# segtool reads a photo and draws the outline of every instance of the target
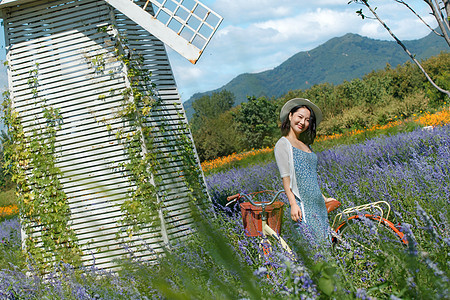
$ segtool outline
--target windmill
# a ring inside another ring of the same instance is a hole
[[[164,245],[176,243],[190,234],[192,221],[189,206],[192,190],[186,180],[186,159],[180,156],[180,138],[184,148],[193,149],[194,169],[200,169],[190,132],[186,127],[187,122],[164,45],[168,45],[193,63],[197,62],[222,20],[220,16],[196,0],[2,0],[0,10],[4,23],[7,54],[9,88],[12,110],[16,113],[28,145],[39,137],[36,133],[46,134],[45,128],[57,121],[57,128],[54,132],[54,161],[60,172],[56,178],[62,186],[58,188],[70,209],[68,225],[81,249],[81,262],[88,266],[94,262],[99,268],[117,268],[111,260],[128,254],[123,246],[124,240],[137,257],[152,261],[162,250]],[[141,182],[149,182],[154,188],[156,204],[152,209],[156,220],[148,223],[135,223],[139,230],[132,233],[126,230],[130,225],[124,224],[124,215],[134,217],[133,212],[122,205],[140,190],[140,182],[125,166],[131,161],[130,152],[161,162]],[[141,123],[123,119],[124,102],[145,93],[152,105]],[[36,247],[46,248],[41,238],[46,227],[39,219],[23,227],[23,240],[32,238],[36,240]],[[36,179],[37,162],[22,166],[28,182]],[[126,138],[139,131],[138,145],[126,147]],[[207,199],[204,181],[200,171],[197,181]],[[124,93],[134,88],[132,80],[136,78],[140,86],[134,94]],[[48,107],[57,112],[57,119],[48,120]],[[138,62],[138,73],[130,63],[134,58]],[[141,84],[148,78],[150,83]]]

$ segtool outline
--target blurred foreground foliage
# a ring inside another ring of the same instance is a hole
[[[275,250],[268,258],[263,258],[257,238],[244,236],[239,207],[221,208],[219,201],[228,195],[238,192],[249,192],[267,188],[279,189],[281,182],[274,163],[231,170],[207,177],[208,189],[215,206],[195,213],[195,233],[179,244],[167,247],[160,257],[159,265],[149,264],[129,252],[129,256],[116,261],[121,270],[114,273],[93,267],[77,268],[62,263],[44,278],[31,265],[27,265],[21,249],[19,221],[15,218],[0,221],[0,299],[389,299],[439,299],[448,294],[448,278],[447,257],[449,250],[448,194],[449,178],[449,126],[442,126],[429,131],[417,129],[412,132],[368,140],[363,143],[339,147],[319,153],[320,159],[319,171],[324,193],[339,198],[345,207],[383,199],[389,202],[393,210],[391,219],[400,226],[409,241],[408,248],[391,241],[377,240],[378,247],[371,252],[362,247],[352,247],[342,253],[311,249],[308,237],[300,236],[289,219],[289,209],[284,210],[283,236],[295,252],[291,257],[273,244]],[[377,239],[377,235],[366,234],[357,240],[364,246],[365,238]]]

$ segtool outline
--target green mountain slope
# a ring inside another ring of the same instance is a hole
[[[194,112],[192,102],[201,97],[224,89],[232,92],[236,97],[236,105],[246,101],[248,96],[255,96],[278,97],[291,90],[306,89],[315,84],[326,83],[339,84],[346,80],[349,81],[355,78],[360,78],[371,71],[385,68],[387,62],[394,67],[409,60],[407,55],[396,42],[376,40],[354,34],[347,34],[341,37],[336,37],[309,51],[297,53],[281,64],[273,69],[258,73],[251,74],[247,73],[239,75],[223,86],[215,90],[195,94],[183,104],[188,117],[191,118]],[[445,41],[431,33],[429,35],[421,39],[404,42],[411,52],[415,54],[418,59],[425,59],[438,54],[442,51],[448,51],[449,49]]]

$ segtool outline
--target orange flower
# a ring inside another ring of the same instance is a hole
[[[15,205],[11,205],[4,207],[0,207],[0,217],[4,217],[17,214],[19,211],[17,206]]]
[[[417,122],[424,126],[441,126],[450,123],[450,109],[448,109],[436,113],[434,114],[427,113],[422,116],[417,118],[416,121]]]
[[[221,167],[233,161],[239,161],[247,157],[256,155],[262,153],[273,151],[273,148],[265,148],[263,149],[258,149],[240,153],[234,153],[230,155],[201,163],[202,168],[205,172],[218,167]],[[344,133],[336,133],[329,135],[317,136],[316,142],[339,138],[343,136],[352,136],[369,131],[382,130],[397,126],[402,124],[406,121],[397,119],[384,125],[375,125],[370,128],[357,129]],[[420,117],[414,117],[412,120],[419,123],[423,126],[441,126],[450,123],[450,108],[433,114],[427,113]]]
[[[273,148],[265,148],[261,149],[254,149],[250,151],[239,153],[234,153],[227,156],[221,157],[201,163],[201,164],[203,171],[208,171],[215,168],[221,167],[225,165],[234,161],[239,161],[245,158],[263,153],[267,153],[268,152],[273,151]]]

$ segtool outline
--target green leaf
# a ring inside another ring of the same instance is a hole
[[[335,288],[333,280],[326,278],[323,277],[318,280],[318,286],[321,291],[328,296],[329,296],[333,293]]]

